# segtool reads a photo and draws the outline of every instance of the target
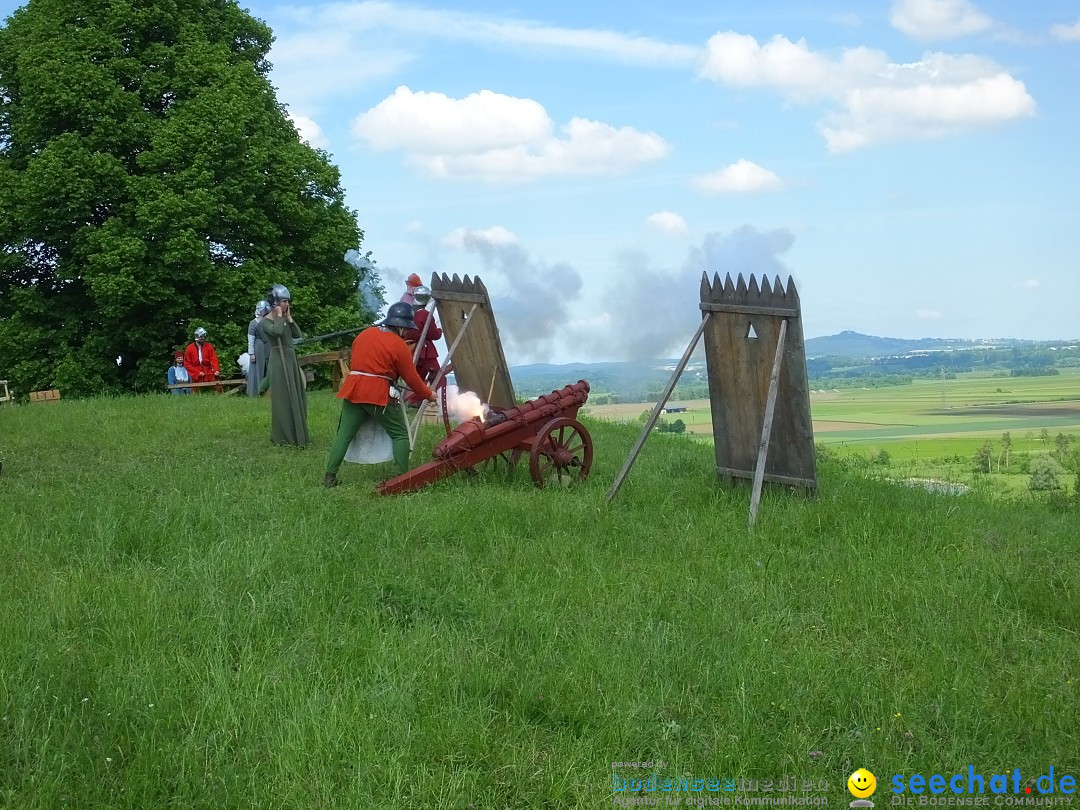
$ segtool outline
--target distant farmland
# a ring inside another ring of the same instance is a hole
[[[903,386],[812,391],[810,400],[816,442],[842,453],[869,456],[885,451],[892,461],[925,464],[948,458],[957,466],[950,478],[969,465],[971,456],[989,439],[999,453],[1002,434],[1009,431],[1015,454],[1047,453],[1055,449],[1054,439],[1059,432],[1073,437],[1073,447],[1080,446],[1080,369],[1063,369],[1060,375],[1045,377],[999,377],[965,374],[945,381],[920,379]],[[681,418],[689,434],[711,438],[711,414],[707,399],[668,403],[688,407],[686,412],[663,415],[668,422]],[[592,406],[588,412],[596,418],[630,422],[652,408],[654,403]],[[907,473],[944,475],[939,463],[931,469],[908,469]],[[1022,481],[1010,481],[1009,489],[1016,489]]]

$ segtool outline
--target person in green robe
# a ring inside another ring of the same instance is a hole
[[[306,387],[293,344],[293,340],[302,337],[302,332],[292,318],[291,307],[291,295],[284,285],[275,285],[272,289],[271,312],[259,322],[258,328],[262,339],[270,348],[267,371],[270,386],[271,404],[271,441],[276,444],[306,447],[310,442],[307,419]]]

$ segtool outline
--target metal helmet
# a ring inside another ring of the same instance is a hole
[[[414,288],[413,295],[416,303],[422,307],[427,305],[431,298],[431,290],[427,287],[422,285]]]
[[[264,299],[258,301],[255,306],[255,316],[260,317],[267,315],[271,308],[269,302]]]
[[[391,305],[388,310],[385,318],[378,325],[406,328],[415,328],[415,324],[412,307],[408,303],[398,302]]]
[[[288,288],[280,284],[276,284],[271,288],[270,295],[270,300],[272,304],[285,300],[286,301],[291,301],[291,294],[288,289]]]
[[[198,327],[194,332],[194,336],[196,340],[201,339],[205,340],[207,337],[207,333],[206,329],[202,327]]]

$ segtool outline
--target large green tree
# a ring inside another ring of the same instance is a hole
[[[113,391],[161,389],[171,352],[189,341],[195,325],[206,325],[227,369],[245,347],[244,333],[255,303],[274,282],[291,287],[297,320],[309,334],[358,326],[356,290],[357,271],[343,261],[345,251],[361,244],[355,214],[345,206],[339,173],[325,153],[302,142],[268,80],[271,30],[229,0],[29,0],[0,29],[0,369],[21,392],[56,385],[67,396]]]

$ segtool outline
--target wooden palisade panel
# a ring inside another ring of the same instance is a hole
[[[456,348],[452,360],[453,372],[459,389],[476,393],[482,400],[496,406],[508,408],[516,405],[515,395],[504,354],[488,291],[479,277],[472,278],[434,274],[430,285],[437,309],[439,321],[447,347],[452,346],[461,332],[470,311],[472,320]]]
[[[788,320],[773,421],[764,472],[764,481],[817,489],[816,467],[799,296],[790,276],[786,289],[777,276],[773,284],[764,276],[760,284],[752,274],[747,284],[740,273],[736,282],[703,273],[700,290],[700,310],[712,314],[704,332],[717,468],[721,479],[754,478],[770,380],[782,322]]]

